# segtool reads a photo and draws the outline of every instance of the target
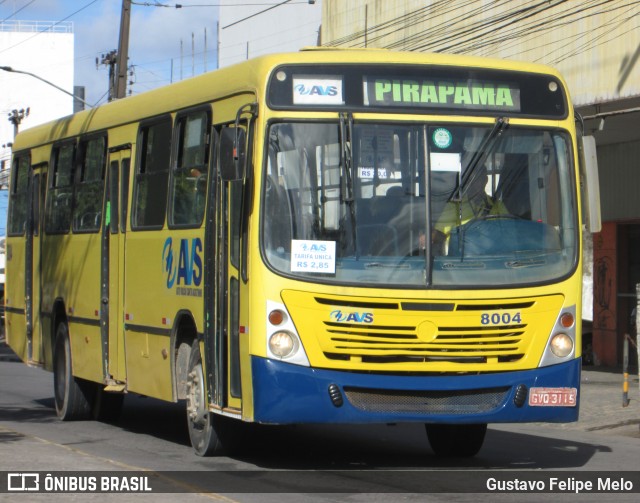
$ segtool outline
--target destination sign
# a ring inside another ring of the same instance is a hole
[[[493,68],[453,66],[387,64],[306,64],[279,65],[272,73],[267,90],[268,107],[278,110],[329,110],[342,111],[346,109],[356,112],[387,112],[419,114],[444,114],[474,116],[500,115],[560,120],[568,116],[569,102],[562,83],[555,75]]]
[[[477,81],[445,81],[402,79],[394,79],[375,77],[365,77],[363,82],[364,88],[364,105],[369,106],[395,106],[463,108],[520,112],[520,90],[515,84]]]

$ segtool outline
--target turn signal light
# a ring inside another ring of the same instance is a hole
[[[278,326],[282,324],[285,320],[286,316],[284,312],[276,309],[276,310],[271,311],[268,316],[268,320],[270,324],[274,326]]]
[[[573,314],[569,313],[565,313],[561,315],[560,322],[561,326],[565,328],[571,328],[574,324],[575,320]]]

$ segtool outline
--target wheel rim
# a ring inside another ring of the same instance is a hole
[[[201,364],[197,366],[188,374],[187,389],[187,413],[190,421],[193,426],[200,430],[204,429],[207,424],[208,414],[205,407],[204,384],[204,378]]]

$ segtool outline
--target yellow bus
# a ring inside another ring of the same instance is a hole
[[[552,68],[520,62],[374,50],[311,50],[266,56],[85,111],[19,133],[13,147],[7,243],[6,329],[8,343],[24,362],[53,371],[56,411],[61,420],[116,418],[126,393],[136,393],[172,402],[185,400],[191,441],[197,455],[211,455],[236,448],[248,423],[276,424],[424,422],[431,447],[437,455],[474,456],[482,446],[488,422],[577,421],[581,355],[581,228],[588,201],[591,228],[598,228],[597,181],[591,142],[583,142],[563,79]],[[581,187],[592,188],[586,199]]]

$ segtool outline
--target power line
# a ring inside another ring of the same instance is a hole
[[[586,4],[592,3],[592,5],[576,10],[568,9],[560,13],[556,13],[550,18],[544,18],[540,20],[534,20],[530,23],[523,26],[515,26],[509,31],[505,33],[501,30],[496,30],[497,36],[489,35],[470,46],[459,45],[457,52],[467,52],[476,50],[501,43],[505,41],[512,41],[521,37],[532,36],[540,33],[547,32],[560,26],[572,24],[589,16],[575,18],[577,15],[610,2],[611,0],[602,1],[598,0],[592,0]],[[561,23],[558,21],[569,19],[569,21]]]
[[[357,47],[362,46],[366,31],[368,41],[388,49],[419,50],[470,54],[496,47],[504,50],[504,43],[519,50],[515,56],[521,56],[523,50],[529,52],[553,45],[562,45],[551,52],[557,52],[567,48],[563,41],[591,36],[585,43],[558,56],[551,64],[558,63],[625,35],[616,33],[634,18],[633,12],[635,2],[624,1],[620,6],[616,0],[589,0],[579,4],[562,1],[533,1],[526,4],[519,2],[516,8],[504,9],[506,1],[487,3],[475,0],[459,2],[449,0],[437,2],[390,19],[366,29],[356,31],[322,45],[329,46],[347,45]],[[589,18],[619,11],[625,10],[604,24],[554,42],[545,42],[535,47],[521,48],[522,41],[569,26]],[[447,18],[442,22],[422,29],[423,24],[436,16]],[[401,32],[413,29],[420,31],[411,35],[400,37]],[[395,36],[396,40],[386,44],[382,43],[385,38]],[[604,32],[596,37],[592,36],[596,30]],[[618,20],[628,12],[629,16],[621,21]],[[495,14],[486,15],[496,9],[501,9]],[[559,10],[562,3],[570,6]],[[482,19],[476,19],[482,10]],[[637,28],[630,28],[625,34]],[[474,4],[481,7],[473,8]]]
[[[390,35],[404,29],[421,24],[424,20],[434,16],[454,12],[474,3],[477,0],[466,0],[465,4],[440,12],[443,9],[447,9],[456,3],[449,0],[439,0],[428,6],[417,9],[370,27],[360,30],[323,44],[326,46],[339,46],[344,45],[359,39],[363,42],[352,45],[355,47],[363,46],[365,36],[377,33],[384,33],[384,30],[394,29],[384,35]],[[353,17],[346,14],[357,9],[350,9],[333,14],[334,17]]]
[[[216,7],[233,7],[256,6],[261,6],[270,5],[277,6],[281,4],[255,3],[244,3],[224,4],[220,3],[214,4],[194,4],[190,5],[180,4],[164,4],[157,2],[152,3],[150,2],[134,2],[130,2],[134,5],[149,7],[174,8],[176,9],[187,8]],[[287,2],[291,4],[301,4],[314,3],[315,1],[309,1]]]
[[[485,48],[491,47],[504,42],[510,42],[508,49],[513,48],[518,52],[504,55],[506,57],[512,57],[519,56],[534,51],[546,48],[550,48],[556,45],[561,45],[556,49],[551,49],[544,54],[548,57],[551,52],[555,52],[564,49],[572,41],[591,34],[597,30],[601,30],[616,22],[617,17],[595,28],[588,28],[583,31],[577,33],[571,34],[566,37],[546,42],[544,44],[527,48],[517,47],[521,39],[529,39],[544,34],[564,28],[581,21],[607,13],[614,12],[622,7],[614,7],[615,8],[590,13],[573,19],[567,19],[560,22],[555,18],[548,22],[543,23],[534,29],[528,29],[523,33],[514,33],[508,41],[506,38],[489,41]],[[533,62],[540,62],[539,58]],[[501,48],[505,49],[504,44]],[[521,35],[520,39],[516,38]]]
[[[1,23],[10,19],[23,10],[30,5],[35,2],[35,0],[31,0],[30,2],[26,4],[22,7],[6,18],[1,21],[0,22]],[[4,2],[5,1],[1,2],[4,3]]]
[[[15,44],[0,51],[1,54],[16,47],[44,33],[49,31],[61,23],[69,19],[84,10],[98,1],[99,0],[93,0],[87,4],[66,17],[54,23],[47,28],[38,32],[32,36],[21,41]]]
[[[499,32],[504,28],[515,24],[522,20],[539,14],[553,8],[568,0],[560,0],[554,4],[548,1],[544,0],[532,6],[519,9],[503,14],[499,14],[495,17],[489,19],[476,22],[469,28],[463,27],[462,30],[446,38],[445,41],[439,40],[438,43],[448,42],[450,44],[443,47],[437,47],[436,52],[445,52],[456,48],[463,43],[467,43],[480,38],[486,36],[486,32],[481,30],[488,30],[491,32]],[[434,42],[415,46],[415,49],[425,49],[434,47]],[[464,40],[455,42],[459,38],[464,38]]]
[[[521,48],[522,41],[528,39],[541,36],[540,34],[558,30],[584,20],[619,10],[631,5],[625,1],[623,6],[614,6],[610,8],[593,12],[594,9],[611,2],[611,0],[606,1],[592,0],[578,9],[573,8],[565,10],[552,16],[524,26],[503,34],[499,31],[500,35],[493,37],[488,37],[474,45],[456,52],[471,52],[499,45],[504,50],[504,42],[511,42],[510,47],[516,48],[518,52],[510,55],[503,53],[503,57],[518,57],[525,53],[556,45],[561,45],[556,49],[551,50],[551,52],[559,51],[566,48],[567,44],[565,42],[593,34],[597,30],[601,30],[605,27],[616,23],[616,18],[607,21],[606,25],[600,25],[595,28],[587,28],[582,32],[568,36],[556,41],[544,43],[535,47]],[[554,61],[548,60],[549,52],[545,53],[547,63],[554,64]],[[576,50],[573,55],[577,55],[581,50]],[[534,61],[541,61],[541,57]],[[596,40],[591,36],[591,41]],[[621,13],[618,17],[625,14]]]
[[[257,16],[265,12],[269,11],[278,7],[282,5],[287,4],[291,2],[291,0],[284,0],[284,1],[274,5],[268,8],[258,12],[245,17],[239,20],[225,26],[221,29],[225,29],[238,24],[244,21]]]
[[[476,50],[487,49],[496,45],[508,43],[510,47],[518,46],[523,38],[529,38],[539,36],[563,26],[568,26],[581,19],[564,21],[558,24],[558,19],[565,19],[564,13],[571,12],[572,7],[562,12],[551,17],[535,20],[522,26],[517,26],[506,32],[500,32],[500,35],[480,42],[470,47],[470,50]],[[519,55],[535,49],[533,48],[525,49],[521,47],[517,47]],[[547,42],[538,48],[549,46],[556,42]],[[600,0],[589,0],[587,4],[596,2]],[[501,45],[503,53],[506,45]],[[586,17],[593,15],[598,15],[598,13],[594,13]]]
[[[612,34],[612,30],[603,33],[599,36],[591,39],[586,42],[579,48],[575,48],[574,50],[559,57],[555,60],[550,62],[552,64],[557,64],[562,62],[571,57],[575,56],[581,52],[595,48],[610,42],[619,38],[634,30],[638,30],[636,26],[628,30],[593,46],[594,42]],[[619,22],[615,28],[619,28],[630,21],[636,20],[637,13]]]

